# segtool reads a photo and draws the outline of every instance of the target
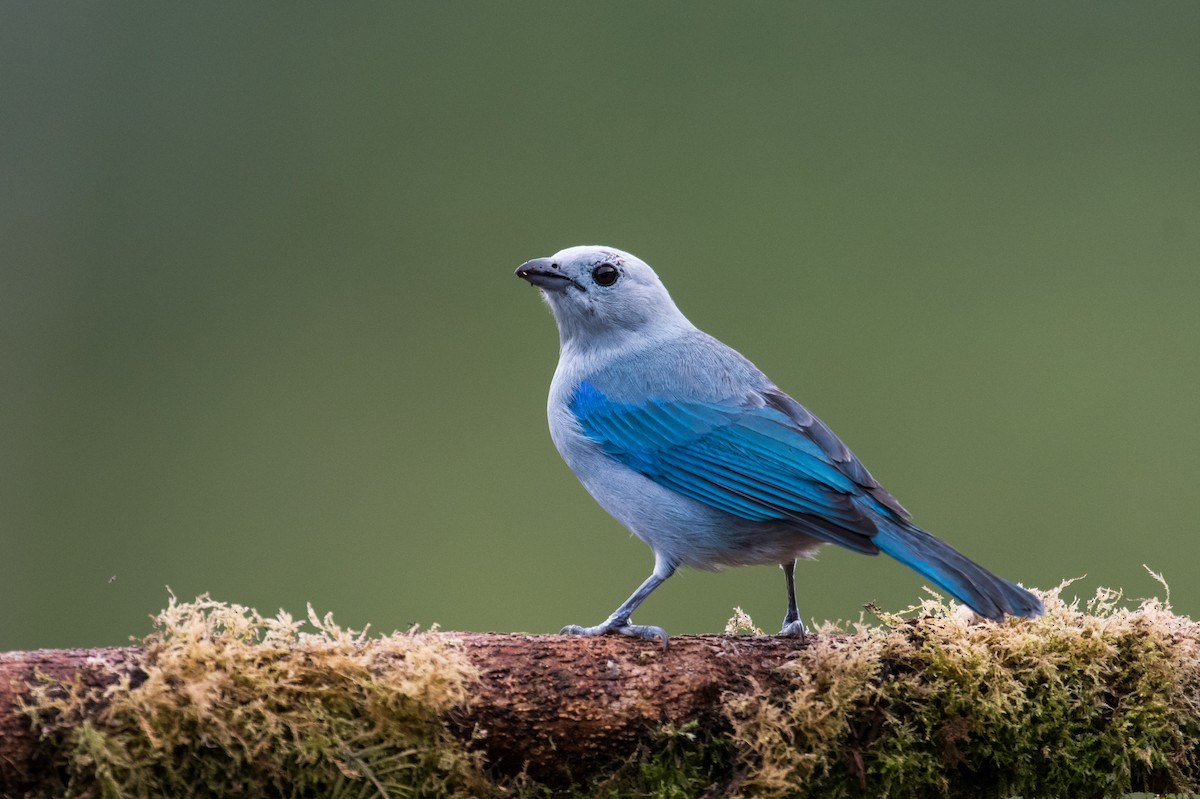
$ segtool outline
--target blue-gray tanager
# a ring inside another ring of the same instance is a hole
[[[994,575],[911,522],[909,512],[875,480],[853,453],[816,417],[780,389],[741,354],[696,328],[679,310],[654,271],[635,256],[609,247],[579,246],[521,264],[515,274],[538,287],[553,312],[560,335],[560,357],[547,400],[551,438],[569,467],[601,506],[653,549],[654,572],[605,622],[593,627],[567,626],[562,632],[583,635],[615,633],[668,640],[661,627],[631,624],[631,614],[680,564],[705,569],[747,564],[780,564],[786,577],[787,605],[782,634],[804,635],[793,588],[795,560],[811,558],[820,544],[833,543],[866,554],[885,552],[933,582],[986,618],[1033,617],[1044,611],[1035,595]]]

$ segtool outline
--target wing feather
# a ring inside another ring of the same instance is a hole
[[[639,403],[613,402],[586,380],[576,390],[569,407],[585,433],[608,455],[667,488],[741,518],[753,521],[793,520],[810,532],[856,549],[871,550],[875,547],[861,537],[876,534],[874,490],[878,485],[842,443],[799,404],[803,415],[779,406],[775,399],[754,394],[741,404],[654,399]]]

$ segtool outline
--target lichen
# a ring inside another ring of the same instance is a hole
[[[60,683],[48,680],[36,688],[26,709],[41,735],[61,753],[59,795],[115,797],[269,797],[455,796],[486,793],[477,758],[447,732],[445,713],[465,705],[475,672],[467,659],[440,636],[412,632],[376,637],[343,628],[309,608],[307,625],[284,612],[267,619],[254,610],[202,597],[191,603],[172,601],[158,616],[135,669],[115,671],[105,679]]]
[[[933,598],[909,610],[916,614],[880,614],[881,626],[854,625],[848,637],[834,624],[820,628],[813,644],[782,669],[786,676],[783,689],[726,697],[736,755],[749,771],[740,789],[747,796],[1047,796],[1122,795],[1136,787],[1164,792],[1195,792],[1200,782],[1200,639],[1195,622],[1172,613],[1168,602],[1149,598],[1129,608],[1120,593],[1102,589],[1083,609],[1060,598],[1065,584],[1045,595],[1047,614],[1034,620],[1011,619],[999,624],[980,623],[968,609]]]

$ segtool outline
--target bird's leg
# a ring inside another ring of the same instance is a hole
[[[788,602],[787,610],[780,635],[805,637],[806,632],[805,627],[799,616],[796,601],[794,575],[795,559],[786,563],[780,564],[785,576]]]
[[[668,635],[662,628],[655,626],[630,624],[630,618],[632,613],[657,587],[674,573],[676,566],[659,559],[656,563],[654,571],[624,603],[613,612],[605,622],[593,627],[582,627],[578,625],[568,625],[561,630],[561,634],[580,635],[596,635],[614,633],[651,640],[655,638],[661,639],[665,651],[668,641]]]

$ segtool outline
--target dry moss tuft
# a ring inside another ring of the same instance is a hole
[[[449,734],[443,720],[448,711],[465,705],[475,672],[468,660],[438,636],[413,632],[376,638],[337,626],[330,615],[319,617],[310,607],[307,624],[283,613],[268,619],[251,609],[201,597],[192,603],[171,602],[157,617],[137,670],[69,684],[47,682],[36,690],[27,711],[42,735],[64,753],[62,796],[145,797],[453,796],[479,793],[484,786],[476,759]]]
[[[786,670],[786,689],[771,694],[729,697],[728,705],[737,756],[750,770],[740,789],[750,796],[1044,796],[1121,795],[1135,786],[1165,792],[1191,792],[1200,787],[1200,640],[1195,623],[1171,612],[1168,602],[1150,599],[1128,608],[1119,593],[1102,589],[1083,609],[1060,598],[1064,585],[1046,595],[1047,614],[1037,619],[981,625],[967,609],[932,599],[914,608],[916,618],[879,614],[883,626],[855,625],[850,637],[831,637],[841,630],[829,624]]]
[[[725,636],[752,635],[765,635],[764,631],[755,625],[751,617],[740,607],[733,608],[733,614],[726,624],[724,631]]]
[[[25,708],[43,738],[60,780],[47,782],[47,795],[103,797],[308,797],[559,796],[657,797],[724,796],[1110,796],[1141,790],[1188,793],[1200,788],[1200,627],[1155,598],[1129,604],[1116,592],[1102,590],[1088,603],[1062,600],[1064,585],[1044,596],[1048,613],[1039,619],[982,623],[965,608],[933,599],[897,615],[876,612],[879,624],[824,625],[796,658],[752,692],[722,697],[729,726],[706,728],[685,719],[647,739],[612,773],[581,775],[578,786],[544,786],[523,775],[494,784],[482,775],[484,764],[446,726],[447,715],[466,704],[477,675],[467,657],[440,635],[411,633],[375,638],[337,626],[329,616],[264,618],[254,610],[201,598],[191,603],[170,602],[132,668],[97,660],[69,683],[45,680]],[[739,611],[731,621],[730,633],[756,633],[752,620]]]

